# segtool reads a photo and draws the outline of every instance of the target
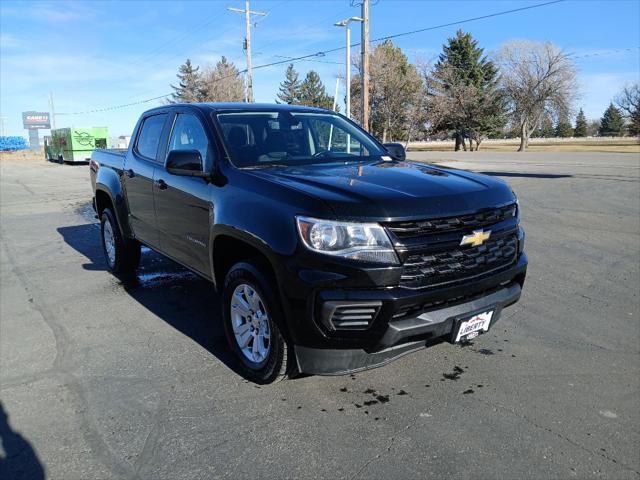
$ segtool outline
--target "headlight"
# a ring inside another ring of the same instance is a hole
[[[309,249],[316,252],[366,262],[385,264],[398,264],[398,259],[392,244],[383,228],[376,223],[353,223],[324,220],[299,216],[296,218],[298,230],[304,245]]]

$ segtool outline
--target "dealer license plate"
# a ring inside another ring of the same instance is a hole
[[[455,342],[468,341],[485,332],[489,330],[492,317],[494,312],[492,310],[475,315],[467,320],[461,322],[456,337]]]

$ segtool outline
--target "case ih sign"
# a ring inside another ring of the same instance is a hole
[[[23,127],[29,130],[46,129],[50,129],[50,120],[48,112],[40,112],[31,111],[22,113],[23,121]]]

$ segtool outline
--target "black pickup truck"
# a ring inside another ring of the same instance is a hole
[[[101,236],[108,268],[116,274],[134,271],[139,263],[141,243],[161,253],[211,281],[222,296],[222,319],[226,336],[247,376],[257,382],[268,383],[292,373],[342,374],[380,366],[407,353],[443,341],[466,342],[487,331],[498,320],[502,309],[518,301],[528,267],[517,197],[505,182],[491,177],[453,169],[406,161],[402,145],[381,143],[344,116],[323,109],[286,105],[230,104],[174,104],[153,109],[140,116],[127,152],[95,150],[90,163],[95,209],[101,221]]]

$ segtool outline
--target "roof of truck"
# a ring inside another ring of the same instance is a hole
[[[323,108],[298,105],[267,103],[226,102],[213,102],[209,103],[178,103],[166,105],[152,109],[150,110],[163,109],[170,107],[185,107],[185,106],[198,108],[204,110],[213,110],[217,111],[228,110],[266,111],[297,111],[324,112],[331,111]]]

